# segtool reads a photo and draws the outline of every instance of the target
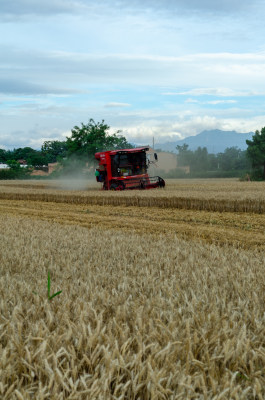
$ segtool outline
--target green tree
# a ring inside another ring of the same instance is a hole
[[[10,160],[15,158],[14,156],[14,152],[15,148],[12,152],[12,150],[7,150],[1,149],[0,152],[0,162],[5,163],[8,161],[6,160]]]
[[[206,171],[209,169],[208,152],[206,147],[200,148],[202,147],[198,147],[193,153],[191,159],[190,167],[192,172],[202,171]]]
[[[1,163],[5,163],[7,160],[7,154],[6,150],[2,149],[0,149],[0,161]]]
[[[86,124],[81,123],[81,127],[76,126],[71,130],[72,136],[67,138],[68,155],[71,156],[73,155],[85,161],[89,159],[94,159],[94,154],[100,151],[116,149],[132,148],[133,146],[127,142],[126,138],[120,135],[121,130],[111,135],[109,132],[110,127],[102,120],[102,122],[95,123],[94,119],[90,119],[88,123]]]
[[[30,147],[23,147],[25,148],[21,148],[15,149],[7,154],[8,158],[8,159],[17,160],[15,161],[22,160],[26,160],[26,161],[28,165],[37,166],[47,165],[47,160],[45,156],[43,155],[41,151],[33,149]]]
[[[241,170],[247,169],[250,167],[249,162],[246,156],[246,151],[243,151],[236,147],[229,147],[231,148],[226,148],[224,152],[218,154],[218,160],[219,168],[224,171],[228,171]]]
[[[23,148],[18,148],[13,150],[13,159],[18,160],[22,159],[27,161],[28,163],[28,159],[32,157],[32,155],[35,155],[37,151],[33,149],[30,147],[25,147]]]
[[[177,145],[176,148],[178,152],[177,163],[178,161],[178,166],[189,166],[191,162],[193,153],[192,151],[188,149],[189,145],[185,143],[182,145]]]
[[[9,171],[8,172],[10,175],[10,179],[21,179],[25,178],[31,173],[32,169],[27,167],[21,167],[21,166],[18,161],[14,160],[8,160],[7,163],[9,167]],[[5,179],[9,179],[8,177]]]
[[[28,157],[27,158],[27,164],[34,167],[41,167],[45,165],[47,165],[47,159],[42,153],[38,151],[39,152],[34,153]]]
[[[56,140],[54,141],[45,141],[42,146],[41,149],[42,154],[44,155],[48,163],[52,163],[55,162],[60,158],[65,158],[67,154],[68,146],[66,141],[60,141]]]
[[[183,145],[177,145],[176,149],[178,150],[178,165],[181,166],[190,166],[191,172],[198,171],[205,171],[207,170],[209,165],[208,158],[208,152],[206,147],[203,148],[199,147],[194,151],[188,149],[188,144],[184,143]]]
[[[265,127],[264,127],[260,130],[262,131],[256,130],[256,131],[254,135],[252,136],[252,140],[246,140],[246,142],[248,146],[247,151],[247,155],[250,160],[251,160],[252,166],[255,169],[261,171],[263,179],[265,179]]]
[[[209,153],[208,156],[209,171],[214,171],[218,170],[218,160],[216,155],[211,153]]]
[[[9,167],[11,169],[15,171],[17,171],[21,169],[21,167],[18,161],[14,160],[7,160],[7,164]]]

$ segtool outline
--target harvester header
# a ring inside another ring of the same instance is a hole
[[[149,160],[146,153],[149,151],[149,147],[141,147],[139,148],[114,150],[95,153],[95,157],[98,162],[98,167],[95,172],[96,178],[97,181],[102,183],[102,189],[107,190],[143,189],[148,189],[160,187],[160,188],[165,186],[165,182],[160,176],[150,177],[149,176],[147,171],[150,164],[156,162]],[[157,156],[154,152],[154,159],[157,160]]]

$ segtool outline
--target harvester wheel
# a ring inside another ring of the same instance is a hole
[[[158,178],[158,184],[160,188],[164,188],[165,187],[165,183],[164,179],[163,179],[159,177]]]
[[[140,183],[140,189],[142,189],[142,190],[146,188],[146,182],[143,180],[141,180]]]
[[[121,190],[125,190],[125,186],[124,182],[121,181],[119,184],[118,189]]]
[[[122,181],[120,182],[116,182],[111,184],[110,186],[110,190],[116,191],[118,190],[120,191],[125,189],[125,185]]]

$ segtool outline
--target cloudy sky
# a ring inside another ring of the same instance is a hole
[[[153,135],[157,143],[197,134],[205,129],[236,130],[240,132],[249,132],[265,126],[265,0],[98,0],[0,0],[0,148],[14,148],[28,146],[38,149],[45,140],[64,140],[66,136],[70,136],[72,128],[93,118],[96,122],[104,119],[113,131],[121,129],[129,141],[140,144],[151,144]]]

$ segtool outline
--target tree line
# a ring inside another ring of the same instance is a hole
[[[9,150],[0,149],[0,163],[5,163],[9,165],[10,171],[0,171],[0,178],[5,179],[24,177],[32,171],[32,168],[40,168],[54,162],[59,162],[61,166],[61,170],[65,172],[76,170],[81,170],[85,164],[91,164],[94,160],[94,154],[99,151],[130,148],[134,147],[122,134],[120,130],[110,134],[110,127],[103,120],[97,123],[91,118],[87,124],[81,123],[81,126],[75,126],[71,131],[71,136],[67,137],[65,141],[45,141],[41,147],[41,150],[35,150],[30,147],[27,147]],[[260,131],[256,131],[251,140],[246,141],[248,146],[247,150],[243,151],[235,147],[227,148],[223,153],[215,154],[208,153],[207,147],[200,147],[193,151],[189,149],[187,144],[176,147],[178,154],[178,166],[189,166],[191,176],[203,176],[208,172],[217,172],[217,176],[236,176],[241,172],[245,171],[250,173],[252,179],[259,180],[265,179],[265,127]],[[24,159],[29,168],[21,168],[19,161]]]
[[[249,170],[251,167],[251,163],[247,155],[247,151],[243,151],[239,148],[235,147],[226,148],[223,153],[214,154],[208,153],[207,147],[198,147],[195,151],[189,150],[187,143],[182,145],[178,145],[176,148],[178,152],[177,161],[179,167],[184,167],[188,166],[190,171],[190,175],[194,176],[198,175],[202,175],[207,172],[216,171],[221,175],[227,173],[229,176],[228,172],[232,174],[238,171],[240,172]]]
[[[223,153],[214,154],[208,153],[207,148],[205,147],[199,147],[194,151],[190,150],[187,144],[176,147],[178,154],[178,166],[189,166],[191,176],[202,176],[207,172],[215,173],[216,176],[238,176],[244,173],[251,179],[256,180],[265,180],[265,127],[258,131],[257,129],[251,140],[246,141],[248,148],[244,151],[236,147],[227,148]],[[212,176],[209,173],[208,176]]]
[[[97,123],[91,118],[87,124],[81,123],[81,126],[75,126],[71,131],[71,136],[64,141],[52,140],[54,141],[45,141],[41,147],[41,150],[37,150],[27,147],[10,150],[0,149],[0,163],[6,163],[10,167],[10,171],[4,170],[0,171],[0,178],[5,179],[9,179],[25,177],[30,174],[33,168],[42,168],[46,166],[50,163],[59,162],[61,173],[73,172],[73,170],[82,170],[85,164],[94,162],[94,154],[100,151],[129,148],[133,147],[122,134],[120,130],[110,134],[110,126],[103,121]],[[27,165],[27,169],[20,166],[22,159]]]
[[[41,150],[36,150],[30,147],[19,148],[11,150],[6,150],[0,149],[0,162],[3,163],[11,164],[20,160],[25,161],[27,165],[35,167],[44,166],[50,163],[56,162],[58,157],[65,157],[67,154],[67,149],[66,142],[60,141],[47,141],[42,145]]]

